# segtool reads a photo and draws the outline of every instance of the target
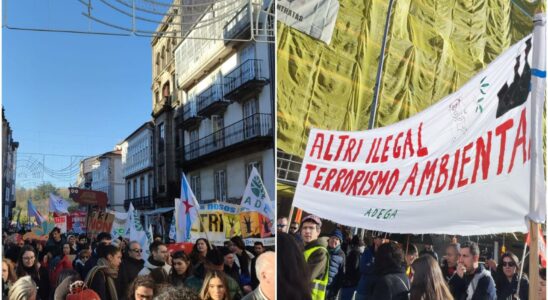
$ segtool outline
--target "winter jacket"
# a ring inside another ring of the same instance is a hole
[[[345,270],[342,279],[342,287],[356,287],[358,283],[360,278],[360,274],[359,267],[361,253],[357,247],[353,247],[346,258],[345,265]]]
[[[506,276],[503,274],[499,274],[501,275],[497,276],[496,287],[497,292],[496,292],[498,300],[513,300],[512,295],[517,293],[518,280],[518,276],[516,273],[513,277],[511,282],[507,280]],[[522,276],[519,293],[520,300],[528,300],[528,296],[529,282],[526,276]]]
[[[407,276],[402,268],[399,270],[393,270],[386,273],[378,276],[375,282],[371,299],[394,300],[408,300],[409,296],[410,284]]]
[[[362,295],[367,295],[372,293],[373,287],[376,279],[376,275],[374,274],[375,258],[375,254],[374,247],[370,245],[363,253],[360,258],[359,266],[360,278],[358,283],[356,293]]]
[[[334,299],[336,296],[342,285],[342,278],[344,274],[345,264],[345,254],[340,246],[333,249],[328,249],[330,257],[329,270],[329,276],[327,290],[327,299]]]
[[[118,281],[119,293],[120,299],[126,299],[127,291],[129,286],[137,276],[144,266],[145,261],[141,259],[139,260],[130,257],[126,257],[122,262],[119,269]]]
[[[310,273],[310,282],[315,279],[320,279],[320,280],[324,277],[327,265],[329,262],[329,256],[327,251],[321,251],[317,250],[312,253],[306,262],[309,268]],[[305,246],[304,251],[307,251],[309,249],[320,246],[327,249],[327,244],[325,239],[319,238],[318,239],[309,243]]]
[[[471,300],[493,300],[497,299],[496,292],[495,283],[489,271],[484,273],[482,272],[485,270],[484,265],[480,264],[473,274],[465,274],[462,279],[456,272],[449,281],[449,286],[452,294],[455,300],[465,300],[467,297],[467,290],[469,285],[472,281],[475,276],[482,276],[479,280]],[[479,275],[483,273],[483,275]]]
[[[152,256],[150,256],[147,261],[144,262],[144,266],[138,274],[139,276],[144,275],[149,275],[153,269],[160,268],[160,266],[164,270],[166,275],[170,273],[171,267],[171,266],[163,262],[159,262],[154,260]]]
[[[62,271],[67,269],[72,270],[73,268],[72,262],[70,258],[68,258],[70,257],[65,255],[56,265],[52,274],[51,282],[53,286],[57,286],[57,281],[59,276]]]

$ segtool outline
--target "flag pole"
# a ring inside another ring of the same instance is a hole
[[[542,166],[543,160],[542,155],[542,122],[544,106],[545,82],[546,75],[545,60],[546,38],[545,21],[545,12],[537,10],[534,17],[533,23],[534,27],[533,32],[533,56],[531,74],[531,153],[530,204],[530,212],[528,217],[529,223],[530,246],[529,265],[529,298],[534,299],[538,293],[539,281],[539,258],[538,245],[539,222],[545,218],[545,213],[546,207],[543,205],[545,200],[545,181]]]

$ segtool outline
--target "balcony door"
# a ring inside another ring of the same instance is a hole
[[[260,125],[258,112],[258,108],[259,104],[257,99],[251,99],[248,101],[244,102],[243,107],[243,117],[244,135],[244,139],[256,136],[260,133]]]
[[[241,66],[241,83],[244,83],[255,78],[256,74],[255,73],[254,63],[253,59],[255,59],[255,44],[250,44],[250,45],[242,49],[243,50],[239,53]]]
[[[212,115],[211,118],[212,124],[213,142],[213,146],[215,150],[222,148],[224,145],[224,130],[223,132],[224,125],[224,119],[222,115]]]

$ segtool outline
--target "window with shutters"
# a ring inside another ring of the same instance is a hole
[[[215,200],[220,201],[226,201],[227,199],[227,184],[226,171],[224,170],[216,170],[214,173],[214,186]]]
[[[253,168],[254,166],[257,170],[262,181],[263,180],[264,182],[263,178],[262,165],[262,161],[258,160],[254,161],[251,161],[247,163],[246,164],[246,169],[245,176],[246,184],[251,174]]]
[[[190,178],[190,184],[191,188],[194,193],[195,197],[196,197],[197,201],[201,201],[201,191],[200,176],[198,175],[191,175]]]

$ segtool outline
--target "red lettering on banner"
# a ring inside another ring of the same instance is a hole
[[[379,171],[379,175],[378,175],[376,180],[372,188],[371,194],[375,193],[375,192],[378,186],[379,188],[376,194],[380,195],[383,191],[388,179],[390,172],[388,171],[382,172],[384,171]]]
[[[406,157],[407,149],[409,149],[411,158],[414,154],[414,152],[412,140],[412,132],[410,128],[407,132],[406,138],[404,144],[403,157],[401,158],[405,159]]]
[[[332,156],[329,152],[334,138],[332,134],[331,136],[330,134],[328,143],[324,153],[323,160],[330,161],[331,161],[332,157]]]
[[[307,171],[304,183],[305,186],[307,184],[310,178],[311,172],[315,170],[317,168],[316,166],[311,164],[307,164],[306,166],[305,164],[306,173]]]
[[[361,186],[360,189],[360,195],[364,196],[367,195],[367,192],[365,187],[369,180],[371,173],[372,172],[366,172],[366,173]]]
[[[322,174],[328,169],[324,167],[321,167],[318,171],[316,175],[316,178],[313,184],[314,189],[315,188],[319,188],[320,186],[320,182],[323,178]]]
[[[318,150],[317,155],[317,159],[320,159],[323,148],[324,138],[324,134],[322,133],[317,133],[309,156],[313,157],[316,149]]]
[[[526,138],[526,130],[527,126],[526,115],[526,111],[524,108],[521,113],[517,131],[512,152],[512,155],[508,172],[509,173],[512,171],[516,154],[518,147],[522,146],[523,158],[523,163],[527,162],[526,143],[527,139]]]
[[[501,174],[503,169],[504,162],[504,158],[506,142],[506,133],[512,126],[513,128],[513,119],[509,119],[495,128],[495,135],[500,136],[500,145],[499,158],[497,170],[497,175]]]
[[[429,180],[427,191],[426,195],[430,194],[430,192],[433,180],[435,176],[435,171],[437,164],[438,159],[435,159],[434,162],[427,161],[425,168],[422,174],[421,179],[416,195],[418,196],[421,194],[423,185],[425,180]]]
[[[373,141],[370,151],[366,160],[366,162],[368,165],[371,161],[372,155],[375,148],[377,142],[377,138],[374,138]]]
[[[379,158],[378,152],[380,148],[382,142],[382,138],[379,138],[377,143],[376,146],[373,156],[372,161],[374,163],[376,163],[380,161],[380,156]]]
[[[328,174],[326,180],[325,180],[323,185],[321,189],[324,190],[329,190],[330,188],[330,183],[331,181],[335,176],[337,172],[337,169],[331,169]]]
[[[414,191],[415,184],[415,180],[418,172],[418,163],[415,163],[411,172],[411,173],[406,180],[402,189],[399,195],[401,196],[405,192],[407,185],[407,184],[411,184],[411,188],[409,194],[410,195],[412,195]]]
[[[383,151],[381,157],[381,162],[386,162],[388,159],[388,157],[387,153],[390,147],[389,146],[389,142],[392,140],[393,136],[394,135],[389,135],[386,139],[384,144]]]
[[[428,149],[422,145],[422,127],[423,123],[421,122],[419,126],[418,133],[418,146],[417,155],[418,157],[422,157],[428,155]]]
[[[401,146],[399,146],[399,140],[403,137],[404,133],[403,132],[399,132],[395,140],[393,151],[393,157],[395,158],[399,158],[401,154]]]
[[[442,191],[444,188],[446,184],[448,177],[448,171],[447,166],[449,159],[450,154],[445,154],[441,159],[440,167],[439,168],[439,172],[434,191],[434,193],[438,193]],[[443,176],[443,181],[440,185],[440,180]]]
[[[356,147],[356,140],[353,138],[352,137],[349,141],[345,154],[343,158],[343,161],[347,161],[351,162],[352,160],[352,150],[353,152],[355,145]],[[338,160],[340,151],[340,147],[336,157],[335,160]]]
[[[391,174],[388,184],[385,190],[385,194],[387,195],[391,194],[393,190],[394,190],[399,178],[399,170],[397,167]]]
[[[359,170],[356,172],[356,176],[355,176],[350,189],[348,189],[346,193],[347,195],[351,194],[355,196],[357,193],[357,186],[360,181],[365,177],[365,171],[363,170]]]
[[[334,160],[337,161],[338,161],[343,148],[344,148],[345,142],[349,137],[349,135],[342,135],[338,137],[340,141],[340,143]],[[348,148],[347,151],[348,153]],[[355,141],[354,142],[355,144]]]
[[[488,130],[487,137],[487,145],[485,145],[484,139],[481,137],[478,138],[476,142],[476,154],[473,172],[471,183],[476,183],[477,174],[480,164],[481,160],[482,172],[482,180],[487,180],[490,162],[491,146],[491,142],[492,132]]]
[[[354,156],[351,161],[352,162],[356,162],[357,159],[361,151],[361,149],[363,145],[363,139],[360,139],[358,144],[358,148]]]
[[[471,160],[471,159],[467,154],[468,151],[472,148],[474,143],[472,142],[471,142],[465,146],[462,153],[462,158],[458,183],[457,187],[461,187],[467,184],[468,182],[468,178],[463,178],[464,174],[464,170],[466,166]]]
[[[460,149],[457,149],[457,150],[454,155],[454,160],[453,165],[452,172],[449,185],[449,190],[452,190],[454,187],[456,180],[455,181],[459,163],[460,155]]]
[[[342,183],[342,188],[341,192],[343,192],[347,191],[351,184],[353,180],[352,181],[354,174],[354,170],[350,169],[344,178],[343,185]]]
[[[341,169],[340,171],[339,169],[339,173],[336,180],[334,185],[333,188],[334,191],[337,192],[339,191],[342,180],[346,175],[347,172],[349,172],[345,169]]]
[[[368,188],[364,190],[365,195],[371,194],[373,193],[373,189],[372,189],[374,184],[373,179],[373,177],[377,175],[378,171],[372,171],[374,172],[370,172],[367,182],[369,186]]]

